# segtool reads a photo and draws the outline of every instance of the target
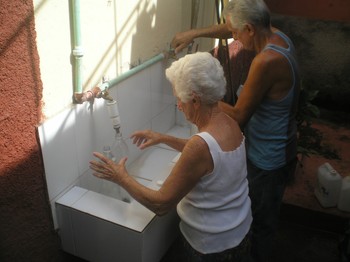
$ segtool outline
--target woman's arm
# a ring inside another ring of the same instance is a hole
[[[144,149],[150,146],[152,146],[161,143],[165,144],[178,151],[181,152],[183,149],[188,140],[189,139],[183,139],[172,136],[159,133],[155,132],[151,130],[145,130],[141,131],[137,131],[133,133],[129,138],[133,139],[133,143],[137,145],[140,149]]]
[[[204,140],[197,136],[193,136],[185,146],[181,155],[168,177],[158,191],[146,187],[136,181],[133,177],[129,175],[125,167],[126,158],[123,158],[118,164],[98,153],[93,154],[101,161],[90,161],[90,168],[94,170],[94,176],[111,181],[120,185],[137,201],[158,215],[163,215],[175,207],[180,200],[196,185],[202,176],[212,171],[213,167],[213,162],[207,145]]]

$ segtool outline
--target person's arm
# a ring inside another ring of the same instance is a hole
[[[232,106],[223,102],[218,103],[221,110],[237,121],[243,131],[246,124],[249,120],[252,115],[261,102],[263,98],[268,92],[272,85],[271,80],[271,76],[274,70],[269,69],[269,60],[263,55],[258,55],[253,61],[250,67],[246,81],[240,94],[236,104]]]
[[[212,171],[213,167],[213,162],[207,145],[199,136],[194,136],[189,141],[184,148],[182,154],[169,175],[159,190],[154,190],[146,187],[136,181],[133,177],[129,175],[125,167],[126,158],[124,158],[117,164],[96,151],[93,155],[101,161],[90,160],[90,167],[94,172],[94,176],[111,181],[120,185],[137,201],[158,215],[164,215],[176,206],[181,199],[196,185],[202,176]]]
[[[172,136],[159,133],[155,132],[151,130],[145,130],[141,131],[137,131],[133,133],[129,138],[133,139],[133,144],[136,144],[140,149],[144,149],[150,146],[152,146],[161,143],[165,144],[178,151],[181,152],[183,149],[188,140],[189,139],[183,139]]]
[[[201,37],[214,38],[218,38],[223,39],[228,38],[232,38],[232,35],[228,28],[226,24],[217,24],[219,25],[214,25],[209,27],[203,28],[192,29],[187,31],[181,32],[176,34],[173,39],[171,43],[171,46],[175,49],[175,53],[177,53],[181,51],[181,50],[185,48],[194,41],[194,39]]]

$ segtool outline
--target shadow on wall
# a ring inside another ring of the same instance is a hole
[[[27,159],[23,160],[14,167],[2,168],[0,179],[1,190],[0,203],[0,223],[1,227],[0,234],[0,261],[54,261],[59,255],[59,249],[60,241],[57,234],[53,233],[53,227],[47,195],[46,186],[42,175],[44,172],[41,161],[40,152],[34,150],[31,154],[27,156]]]
[[[130,67],[134,67],[143,62],[138,60],[142,51],[135,48],[138,46],[142,43],[146,46],[150,46],[150,44],[146,42],[151,41],[152,44],[152,40],[154,36],[155,38],[157,25],[156,24],[152,25],[153,20],[157,22],[157,10],[162,10],[162,8],[158,6],[158,3],[160,6],[162,1],[159,1],[156,6],[152,5],[151,8],[147,8],[147,4],[146,2],[142,8],[140,3],[137,10],[138,16],[136,23],[136,32],[132,38],[132,51],[130,59],[131,63]],[[143,32],[148,32],[146,37]]]
[[[0,195],[0,261],[54,261],[59,249],[59,239],[53,229],[51,214],[48,202],[44,178],[44,171],[35,135],[35,127],[41,120],[42,83],[40,77],[39,58],[35,40],[36,36],[34,20],[34,12],[39,12],[47,1],[42,1],[34,11],[32,1],[15,1],[1,1],[0,17],[2,22],[1,26],[0,43],[0,88],[2,95],[0,99]]]
[[[303,86],[310,89],[319,90],[319,94],[313,102],[319,106],[331,110],[350,112],[350,108],[348,104],[350,100],[350,53],[348,49],[350,45],[350,22],[336,22],[308,19],[278,15],[272,15],[272,24],[286,33],[291,38],[294,43],[296,48],[302,75]]]
[[[92,74],[88,76],[84,80],[84,88],[89,89],[97,83],[92,82],[96,78],[96,74],[101,74],[98,72],[106,72],[111,65],[116,62],[116,57],[118,65],[116,75],[111,78],[113,78],[144,62],[139,59],[142,57],[146,60],[163,52],[164,46],[155,46],[155,39],[159,38],[162,39],[165,37],[158,35],[159,30],[156,30],[161,26],[166,27],[166,25],[163,18],[157,19],[165,12],[163,11],[168,9],[167,5],[165,1],[157,1],[156,5],[146,0],[139,0],[134,9],[130,11],[130,13],[124,23],[118,26],[118,32],[116,32],[115,36],[106,49],[100,59],[96,64]],[[122,60],[121,50],[127,42],[127,37],[129,37],[129,31],[134,31],[131,43],[131,53],[128,65],[127,62]],[[154,46],[153,50],[153,54],[144,54],[144,50],[139,46]],[[118,8],[116,1],[113,1],[114,9]],[[172,34],[169,38],[169,45],[171,40]],[[115,19],[117,22],[117,13]],[[157,21],[163,21],[161,24]],[[82,0],[81,4],[84,4]]]

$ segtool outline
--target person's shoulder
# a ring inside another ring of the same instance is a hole
[[[207,144],[203,137],[199,136],[201,135],[195,134],[197,135],[194,135],[188,140],[187,145],[195,149],[196,150],[203,150],[203,148],[207,147]]]
[[[186,150],[188,152],[194,153],[198,155],[199,156],[197,157],[202,156],[205,151],[208,151],[209,147],[205,139],[199,135],[197,134],[191,137],[186,144],[185,148],[183,149]]]
[[[183,147],[182,155],[183,155],[185,159],[196,162],[198,161],[203,162],[203,161],[207,161],[209,154],[209,147],[206,142],[203,138],[197,135],[193,135],[187,142],[184,148]]]
[[[252,64],[253,65],[261,69],[268,68],[272,66],[274,67],[279,65],[284,59],[283,55],[273,50],[267,49],[257,55],[256,56]]]
[[[256,75],[257,72],[263,74],[264,71],[270,67],[270,65],[273,61],[273,59],[276,59],[268,53],[264,52],[260,52],[260,53],[256,55],[251,64],[251,71],[254,71]]]

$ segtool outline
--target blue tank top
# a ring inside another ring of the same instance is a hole
[[[294,46],[289,38],[281,32],[275,32],[284,39],[289,46],[287,49],[273,44],[268,44],[263,51],[268,49],[276,51],[285,57],[290,65],[293,79],[292,86],[286,96],[279,100],[271,100],[265,97],[252,116],[245,128],[245,134],[247,142],[247,155],[249,160],[256,166],[265,170],[273,170],[282,167],[291,160],[295,158],[297,151],[297,129],[295,116],[296,116],[297,107],[300,84],[300,79],[298,67],[295,56]]]

